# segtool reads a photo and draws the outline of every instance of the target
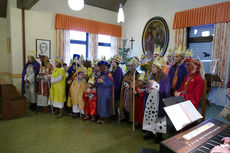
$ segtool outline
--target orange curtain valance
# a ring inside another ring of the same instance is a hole
[[[229,22],[230,20],[230,1],[226,2],[225,2],[212,5],[203,7],[197,8],[192,9],[179,12],[176,12],[174,18],[173,29],[183,28],[188,27],[199,25],[209,24],[225,22]]]
[[[55,25],[55,29],[59,29],[72,30],[82,31],[95,34],[101,34],[113,36],[117,37],[121,37],[122,35],[122,29],[120,25],[115,25],[101,22],[90,20],[70,16],[61,14],[56,14]]]

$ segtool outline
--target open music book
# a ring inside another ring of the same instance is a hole
[[[169,107],[164,107],[164,109],[166,112],[168,116],[172,122],[177,131],[181,130],[181,129],[190,124],[204,117],[201,116],[201,115],[191,102],[190,100],[183,102],[175,104],[176,105],[167,106]]]

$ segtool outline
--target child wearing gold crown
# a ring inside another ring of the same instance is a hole
[[[87,83],[85,79],[84,78],[84,71],[80,69],[79,68],[76,74],[75,78],[72,84],[71,85],[69,92],[68,102],[67,106],[71,107],[72,105],[73,118],[77,118],[79,115],[80,114],[84,114],[84,110],[85,104],[83,100],[83,93],[87,88]]]
[[[153,138],[156,134],[155,141],[155,142],[159,143],[162,139],[162,133],[166,133],[167,126],[166,121],[166,114],[163,108],[165,107],[163,100],[164,98],[168,98],[170,95],[169,81],[168,77],[163,71],[164,66],[166,62],[164,61],[164,57],[157,57],[154,61],[152,67],[152,72],[149,78],[148,82],[149,86],[148,88],[149,94],[146,103],[144,115],[143,128],[144,130],[149,131],[145,137],[144,135],[144,139],[146,139]]]
[[[94,122],[96,121],[97,107],[97,95],[95,85],[95,80],[93,76],[92,78],[90,78],[88,82],[88,86],[87,90],[83,93],[83,99],[85,103],[85,109],[84,107],[85,114],[84,118],[81,119],[83,120],[89,120],[91,116],[91,120]]]

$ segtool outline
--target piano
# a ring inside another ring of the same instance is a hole
[[[215,119],[209,119],[192,128],[185,131],[177,135],[165,140],[160,143],[160,153],[209,153],[212,148],[218,145],[222,144],[221,139],[224,137],[230,137],[230,125]]]

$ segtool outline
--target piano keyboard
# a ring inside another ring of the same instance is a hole
[[[205,153],[210,152],[211,149],[216,146],[219,145],[223,144],[223,142],[221,142],[221,139],[225,137],[230,137],[230,127],[228,128],[227,128],[222,132],[219,134],[218,134],[212,138],[208,140],[208,141],[201,145],[196,149],[190,152],[191,153]]]
[[[204,122],[203,122],[196,126],[168,139],[161,142],[160,145],[160,153],[209,153],[212,148],[219,145],[222,145],[221,139],[225,137],[230,137],[230,125],[215,119],[210,119]]]

